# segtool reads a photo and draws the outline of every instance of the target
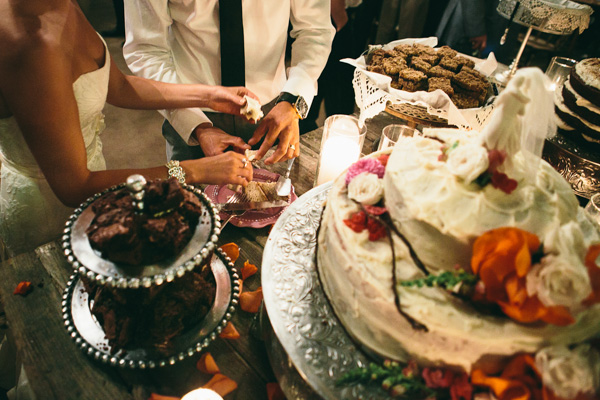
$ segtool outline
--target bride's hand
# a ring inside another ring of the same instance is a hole
[[[253,169],[251,163],[246,159],[244,155],[231,151],[214,156],[193,160],[182,161],[181,166],[185,169],[187,183],[193,183],[214,184],[218,185],[227,184],[235,184],[245,186],[252,180],[253,174]]]
[[[245,87],[233,87],[213,86],[210,91],[210,95],[208,107],[216,111],[236,115],[240,115],[240,109],[245,106],[246,102],[243,96],[247,95],[257,100],[259,98]]]

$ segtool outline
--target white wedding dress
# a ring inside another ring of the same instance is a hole
[[[0,200],[0,236],[11,256],[34,249],[40,245],[59,238],[69,217],[73,210],[60,202],[49,186],[25,141],[13,116],[0,120],[0,145],[1,169]],[[86,148],[88,169],[92,171],[107,169],[102,152],[102,146],[99,136],[104,127],[104,116],[102,112],[106,101],[110,68],[110,56],[105,42],[105,65],[97,70],[82,75],[72,84],[78,107],[81,129]]]

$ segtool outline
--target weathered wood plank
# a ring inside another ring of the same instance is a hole
[[[103,366],[95,364],[76,348],[63,325],[61,313],[61,294],[53,282],[53,278],[47,272],[36,253],[26,253],[3,263],[1,267],[0,289],[8,322],[21,355],[25,369],[34,392],[40,399],[78,400],[113,399],[132,399],[131,394],[115,372]],[[20,281],[31,281],[35,287],[33,291],[25,297],[13,295],[14,288]]]

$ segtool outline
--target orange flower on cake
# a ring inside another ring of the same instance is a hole
[[[498,304],[504,313],[514,320],[525,323],[540,321],[562,326],[575,322],[573,315],[582,309],[585,300],[593,295],[591,276],[583,262],[586,251],[581,230],[577,224],[573,222],[560,227],[547,237],[543,247],[537,236],[521,229],[509,227],[494,229],[483,234],[474,243],[471,264],[472,271],[478,276],[484,288],[482,296],[484,300]]]
[[[527,354],[519,354],[509,362],[499,374],[487,374],[478,368],[471,373],[471,383],[477,387],[488,387],[498,400],[590,400],[595,399],[600,385],[600,353],[588,344],[583,343],[571,349],[566,346],[553,346],[542,349],[534,356]]]

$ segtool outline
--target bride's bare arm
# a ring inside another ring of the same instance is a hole
[[[216,111],[232,114],[239,115],[241,107],[245,106],[244,94],[257,99],[254,94],[244,87],[232,87],[212,86],[201,84],[172,84],[123,74],[113,61],[111,67],[109,88],[107,102],[118,107],[140,109],[164,109],[201,107],[210,108]]]
[[[90,196],[111,186],[124,182],[128,176],[134,173],[143,174],[147,179],[166,178],[168,172],[164,166],[145,169],[133,169],[92,172],[87,167],[87,155],[81,131],[78,110],[73,90],[73,75],[71,61],[66,59],[62,50],[40,40],[26,50],[10,57],[0,57],[0,94],[18,123],[27,144],[54,192],[63,203],[70,206],[76,206]],[[190,183],[200,182],[211,183],[235,183],[245,185],[252,177],[251,164],[244,165],[241,154],[229,152],[220,156],[181,162]],[[163,94],[168,100],[161,100],[156,88],[156,93],[149,96],[159,107],[172,100],[169,94]]]

